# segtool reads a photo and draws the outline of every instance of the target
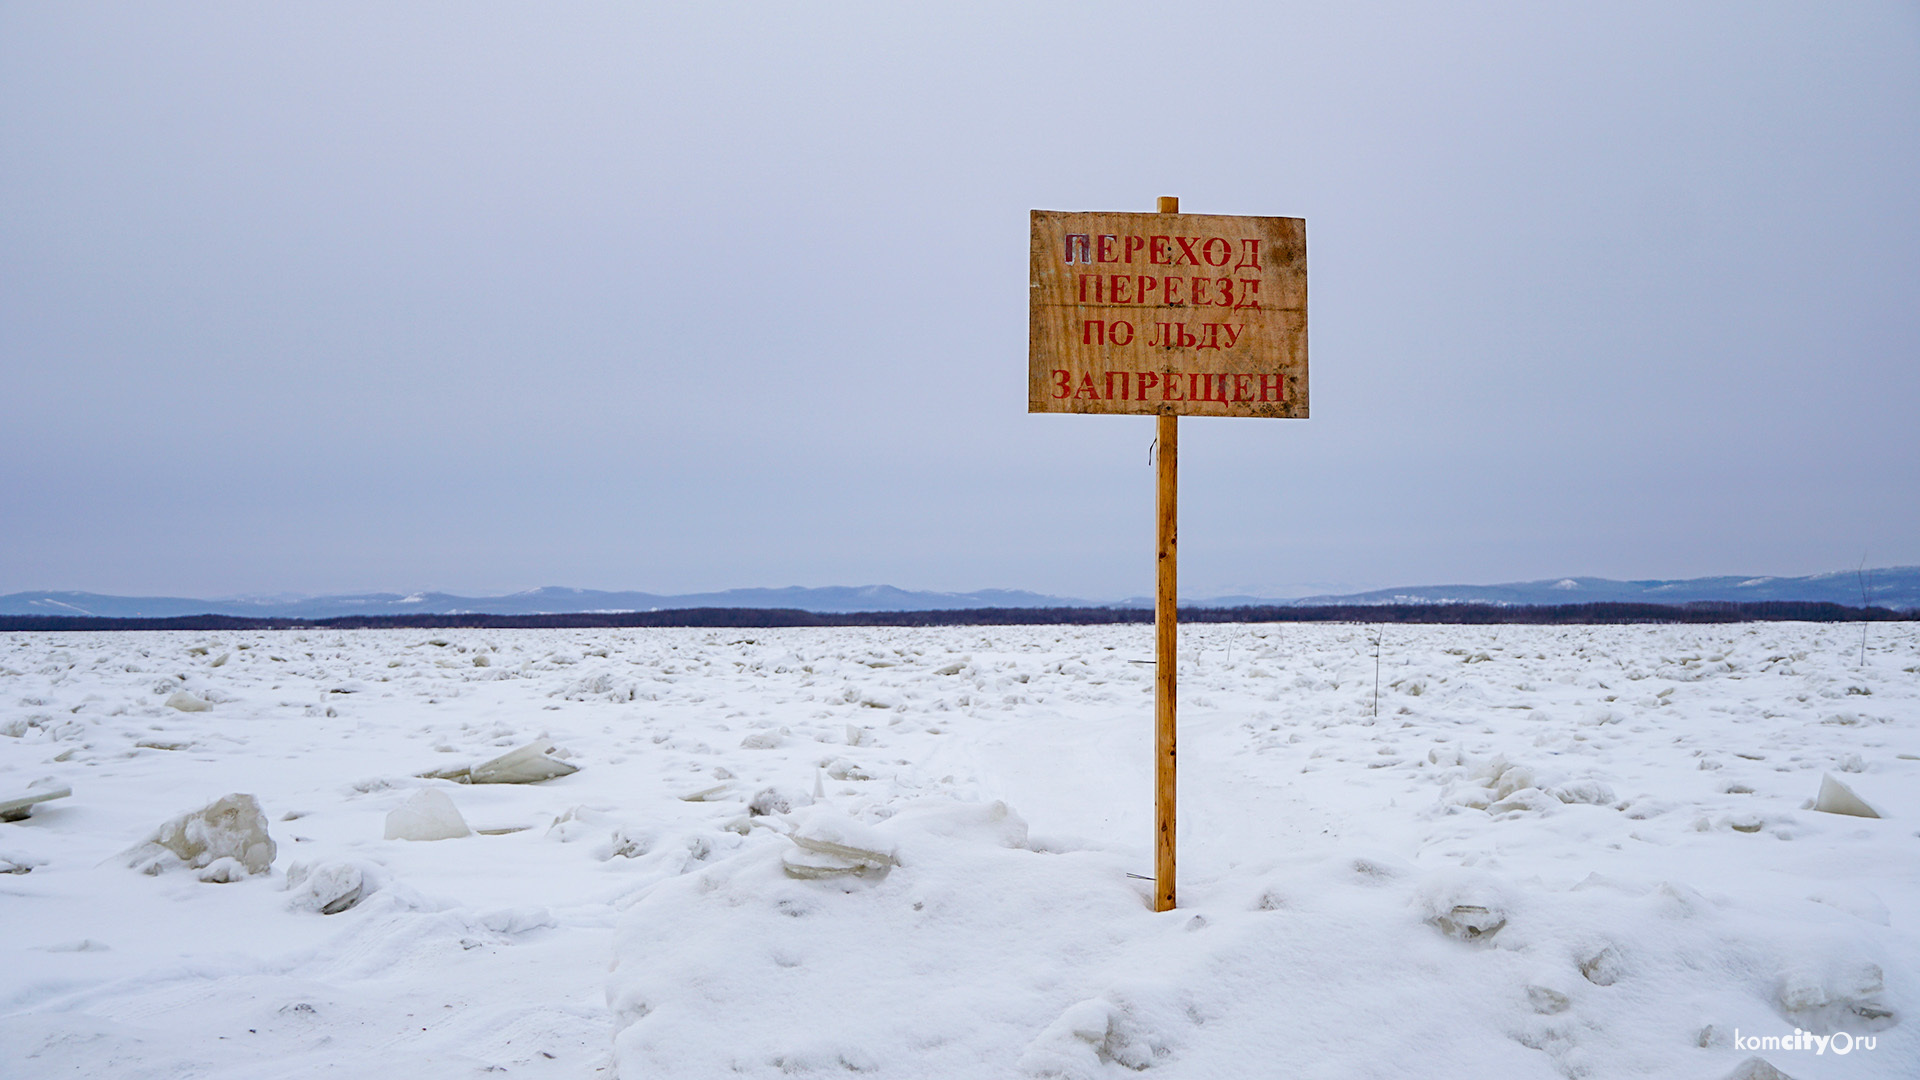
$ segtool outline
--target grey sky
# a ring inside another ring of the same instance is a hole
[[[1183,593],[1590,575],[1791,574],[1920,560],[1920,14],[1910,4],[1112,5],[111,5],[3,3],[0,32],[0,587],[185,594],[433,588],[476,593],[554,584],[676,592],[733,586],[886,582],[912,588],[1019,587],[1100,598],[1151,590],[1151,420],[1025,413],[1027,210],[1149,209],[1165,193],[1193,212],[1304,216],[1310,236],[1313,420],[1189,420],[1182,428]]]

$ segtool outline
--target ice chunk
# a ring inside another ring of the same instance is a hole
[[[128,853],[130,866],[154,875],[174,864],[211,871],[213,876],[203,875],[203,880],[232,881],[246,875],[267,872],[276,854],[276,845],[269,835],[267,818],[252,794],[231,793],[196,811],[170,819]],[[213,864],[229,858],[236,862],[212,873]]]
[[[508,783],[513,784],[531,784],[577,772],[579,767],[546,755],[556,752],[551,740],[539,739],[477,765],[448,767],[419,774],[422,778],[449,780],[461,783],[480,784]]]
[[[651,849],[652,837],[629,828],[614,828],[594,851],[595,857],[604,862],[616,857],[633,859],[646,855]]]
[[[12,851],[0,852],[0,874],[26,874],[31,872],[34,868],[43,864],[40,860],[22,853]]]
[[[172,694],[163,704],[183,712],[199,712],[211,710],[212,705],[207,701],[183,690]]]
[[[1879,814],[1846,785],[1829,774],[1823,774],[1820,789],[1813,806],[1814,810],[1828,813],[1869,818],[1881,818]]]
[[[351,908],[372,891],[365,871],[353,862],[334,861],[314,864],[298,863],[288,868],[287,887],[293,894],[289,904],[295,908],[317,912],[323,915],[337,914]]]
[[[1530,1004],[1537,1013],[1548,1015],[1564,1012],[1570,1007],[1571,1001],[1568,996],[1552,989],[1537,985],[1527,985],[1525,991]]]
[[[228,856],[224,856],[215,860],[199,871],[198,876],[199,880],[210,883],[230,883],[242,880],[249,874],[246,868],[238,859]]]
[[[1579,961],[1578,967],[1584,977],[1591,983],[1601,986],[1611,986],[1619,980],[1624,972],[1619,952],[1610,945]]]
[[[458,809],[446,793],[436,788],[425,788],[415,793],[406,803],[388,813],[385,825],[385,838],[419,841],[429,841],[470,836],[471,831]]]
[[[33,806],[39,803],[71,796],[71,788],[51,778],[42,778],[27,785],[25,793],[16,797],[0,801],[0,821],[18,821],[28,817]]]
[[[1574,781],[1551,788],[1549,792],[1562,803],[1573,804],[1608,805],[1615,802],[1615,795],[1609,786],[1591,778]]]
[[[679,796],[681,801],[692,802],[701,802],[716,801],[733,788],[733,784],[724,782],[723,783]]]
[[[1446,912],[1434,915],[1427,921],[1447,935],[1466,941],[1473,941],[1491,937],[1506,925],[1507,918],[1499,912],[1480,905],[1456,905]]]
[[[1456,869],[1435,874],[1420,886],[1414,899],[1428,923],[1447,935],[1463,941],[1486,941],[1499,932],[1507,923],[1508,906],[1503,887],[1483,874]]]
[[[839,813],[817,810],[799,822],[788,838],[801,850],[788,853],[782,861],[787,876],[804,879],[817,879],[845,876],[882,876],[897,864],[894,846],[873,828]]]
[[[1476,771],[1476,775],[1491,792],[1491,798],[1495,800],[1503,799],[1517,791],[1536,786],[1533,771],[1529,768],[1510,762],[1505,756],[1497,756]]]
[[[1845,965],[1831,965],[1825,971],[1801,969],[1791,970],[1781,976],[1776,995],[1781,1012],[1797,1025],[1820,1035],[1844,1030],[1856,1033],[1876,1031],[1893,1025],[1897,1020],[1894,1010],[1882,1000],[1886,982],[1882,968],[1875,963],[1858,962]]]
[[[872,827],[841,814],[817,811],[801,821],[789,838],[801,848],[853,861],[868,863],[876,866],[896,864],[895,847]]]
[[[554,743],[542,738],[475,766],[471,770],[470,782],[477,784],[500,783],[534,783],[577,772],[578,766],[547,756],[555,751]]]
[[[613,818],[603,811],[592,807],[582,805],[572,807],[555,818],[548,829],[546,835],[563,843],[570,843],[593,837],[601,837],[614,822]]]
[[[788,813],[797,807],[808,805],[811,800],[794,792],[770,786],[755,794],[749,802],[749,813],[754,816],[768,816]]]
[[[852,862],[832,856],[805,850],[787,852],[782,859],[782,870],[788,877],[804,880],[822,880],[831,878],[881,876],[891,868],[859,862]]]
[[[833,779],[843,781],[864,781],[872,779],[872,776],[847,758],[842,757],[833,759],[825,768],[827,777]]]
[[[1544,813],[1557,808],[1560,804],[1559,800],[1536,787],[1525,787],[1517,790],[1496,802],[1491,803],[1486,809],[1489,814],[1495,815],[1518,812],[1537,812]]]
[[[1349,865],[1354,875],[1364,884],[1380,884],[1403,876],[1406,868],[1397,864],[1397,860],[1387,856],[1360,856],[1352,859]]]

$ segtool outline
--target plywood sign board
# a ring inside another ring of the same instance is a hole
[[[1029,411],[1305,418],[1309,416],[1305,221],[1297,218],[1152,213],[1080,213],[1035,210],[1031,219]]]

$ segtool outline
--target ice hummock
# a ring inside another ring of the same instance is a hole
[[[266,815],[253,794],[235,793],[223,797],[195,811],[179,815],[161,824],[148,838],[126,853],[130,866],[153,875],[175,866],[211,871],[202,875],[204,880],[227,882],[249,875],[267,873],[278,848],[269,833]]]

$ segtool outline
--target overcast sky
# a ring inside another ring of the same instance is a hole
[[[0,3],[0,592],[45,588],[186,595],[377,590],[509,591],[549,584],[672,592],[744,586],[888,583],[911,588],[1013,587],[1105,599],[1152,590],[1152,419],[1025,412],[1028,210],[1148,210],[1170,193],[1190,212],[1302,216],[1309,232],[1312,420],[1189,419],[1182,424],[1182,591],[1185,596],[1589,575],[1629,578],[1806,572],[1920,562],[1920,15],[1916,4],[912,5],[61,4]]]

